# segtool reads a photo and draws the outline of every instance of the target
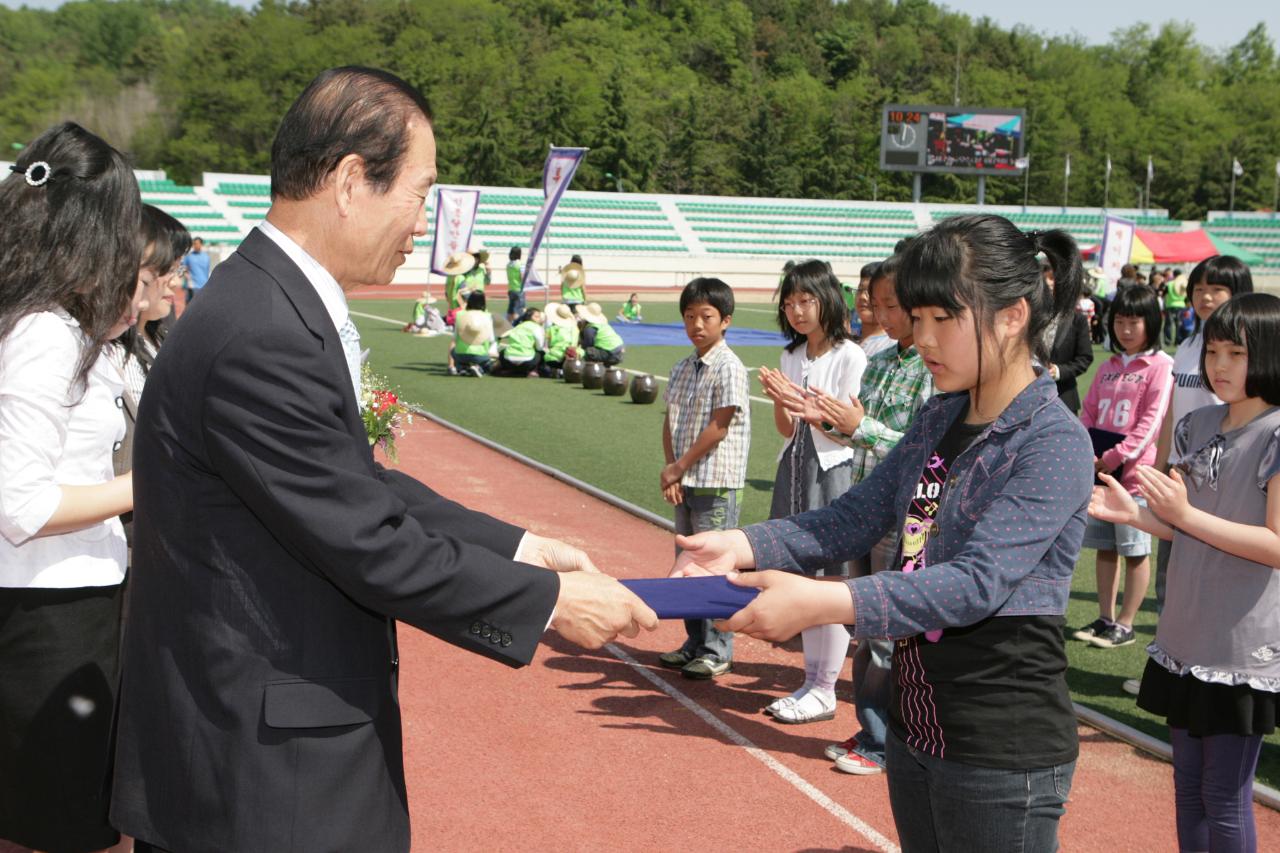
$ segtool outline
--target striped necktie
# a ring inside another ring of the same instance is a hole
[[[361,406],[361,356],[359,332],[349,317],[339,330],[339,336],[343,346],[346,362],[348,367],[357,405]]]

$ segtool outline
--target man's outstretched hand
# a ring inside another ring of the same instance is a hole
[[[641,628],[653,631],[658,625],[658,617],[643,601],[614,578],[603,574],[580,571],[569,571],[560,574],[560,591],[551,625],[560,634],[574,643],[589,649],[598,649],[621,634],[628,637],[635,637]]]
[[[528,532],[524,537],[518,557],[520,561],[559,572],[583,571],[590,573],[600,572],[585,552],[560,540],[544,537]]]

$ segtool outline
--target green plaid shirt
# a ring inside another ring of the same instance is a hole
[[[853,449],[853,482],[861,482],[899,441],[921,407],[934,393],[932,376],[914,346],[900,353],[896,345],[877,353],[870,358],[862,380],[860,400],[865,410],[865,416],[851,437],[832,430],[825,432],[828,437]]]
[[[719,408],[735,407],[737,411],[732,418],[725,438],[691,467],[680,480],[685,487],[740,489],[744,487],[750,446],[750,390],[748,377],[743,361],[722,341],[700,358],[695,352],[672,367],[664,397],[674,453],[677,459],[690,449],[703,429],[710,423],[712,413]]]

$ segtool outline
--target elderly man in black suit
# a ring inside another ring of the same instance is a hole
[[[344,293],[363,284],[387,284],[426,228],[424,204],[437,175],[430,109],[415,89],[387,72],[344,67],[321,73],[288,110],[272,148],[272,206],[266,219],[214,273],[199,299],[169,336],[142,398],[135,443],[135,531],[111,820],[147,851],[400,851],[410,843],[397,690],[396,619],[411,623],[451,643],[512,666],[528,664],[547,626],[587,648],[657,625],[654,613],[577,549],[473,512],[374,462],[359,412],[359,342]]]

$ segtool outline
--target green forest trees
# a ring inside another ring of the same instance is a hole
[[[1233,156],[1247,169],[1237,185],[1236,208],[1270,207],[1280,145],[1280,60],[1262,24],[1225,52],[1205,49],[1186,25],[1139,26],[1115,32],[1105,46],[969,18],[923,0],[325,0],[265,0],[249,11],[215,0],[75,0],[54,11],[0,9],[0,142],[8,151],[56,119],[76,118],[133,153],[140,167],[165,169],[178,181],[197,181],[204,170],[266,172],[275,126],[290,101],[319,69],[360,63],[391,69],[426,92],[436,113],[442,181],[536,186],[548,144],[591,146],[574,186],[591,189],[828,198],[909,199],[911,176],[878,170],[879,116],[885,102],[960,103],[1027,108],[1032,204],[1061,204],[1064,155],[1072,153],[1071,205],[1101,205],[1106,157],[1114,162],[1109,195],[1114,207],[1136,204],[1149,156],[1155,164],[1151,203],[1185,219],[1226,207]],[[922,186],[926,201],[972,201],[976,179],[927,175]],[[1023,182],[993,179],[986,190],[991,203],[1022,203]]]

